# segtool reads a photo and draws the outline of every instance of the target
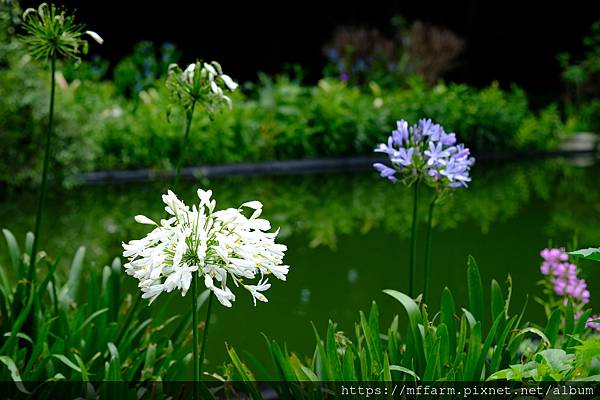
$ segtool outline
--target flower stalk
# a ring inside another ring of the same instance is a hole
[[[175,186],[177,187],[179,183],[181,174],[181,170],[185,157],[189,135],[190,130],[194,114],[196,101],[194,100],[191,105],[191,107],[186,114],[186,125],[185,129],[184,136],[181,142],[180,147],[179,157],[176,166]]]
[[[204,327],[202,341],[198,363],[198,380],[202,380],[201,379],[204,363],[205,353],[206,350],[208,333],[212,309],[212,302],[214,295],[211,291],[209,296],[207,310]],[[197,331],[197,325],[196,328]]]
[[[451,190],[462,187],[467,187],[470,180],[470,169],[476,161],[470,155],[470,151],[461,143],[457,143],[456,133],[447,133],[442,126],[433,122],[429,119],[421,119],[417,124],[409,127],[407,122],[403,120],[397,121],[397,127],[388,138],[387,143],[382,143],[377,146],[374,151],[388,155],[391,166],[381,163],[374,163],[373,167],[379,172],[380,176],[392,182],[403,182],[406,186],[414,185],[411,242],[409,261],[409,295],[414,298],[417,244],[419,190],[421,183],[433,188],[436,193],[429,207],[424,274],[424,297],[427,298],[430,263],[432,219],[435,203],[441,195]]]
[[[414,184],[413,201],[412,227],[411,230],[411,244],[409,260],[409,296],[414,297],[415,278],[416,264],[417,242],[418,211],[419,196],[419,192],[420,180],[417,179]]]
[[[55,83],[56,61],[56,57],[52,56],[50,59],[51,75],[51,85],[48,126],[45,141],[45,149],[41,183],[39,191],[37,208],[33,242],[30,258],[30,264],[28,272],[28,280],[33,284],[35,280],[35,275],[36,256],[40,233],[43,210],[47,187],[47,179],[49,167],[50,151],[51,140],[53,129],[53,121],[54,109],[55,91],[56,81]]]
[[[427,226],[425,244],[426,242],[425,252],[425,256],[423,282],[423,299],[424,303],[427,303],[429,299],[429,280],[431,269],[431,253],[432,231],[434,209],[437,201],[439,197],[437,192],[435,193],[429,205],[428,212]]]
[[[192,278],[191,289],[192,324],[192,328],[193,342],[192,346],[193,358],[193,399],[195,400],[199,399],[198,387],[198,383],[200,380],[199,370],[198,343],[198,332],[197,309],[197,274],[193,274]]]

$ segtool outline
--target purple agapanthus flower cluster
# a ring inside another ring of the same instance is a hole
[[[569,257],[564,248],[547,248],[542,250],[540,254],[543,259],[540,269],[541,273],[551,278],[552,286],[555,294],[567,300],[572,300],[577,305],[584,305],[590,302],[590,293],[587,287],[587,282],[583,279],[578,277],[576,265],[569,262]],[[598,319],[598,315],[588,319],[587,326],[600,332],[600,324],[594,321]],[[580,311],[576,316],[579,319]]]
[[[442,126],[433,122],[429,119],[421,119],[416,125],[409,127],[405,120],[397,121],[397,129],[393,131],[386,143],[379,144],[373,151],[388,154],[392,167],[381,163],[373,164],[374,168],[379,172],[381,176],[392,181],[404,180],[411,181],[422,177],[430,186],[455,188],[460,187],[466,187],[471,180],[470,175],[470,169],[476,160],[470,156],[470,151],[462,144],[457,144],[455,133],[446,133]]]

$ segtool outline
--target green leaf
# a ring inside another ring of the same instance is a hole
[[[519,336],[523,335],[527,333],[532,333],[540,337],[546,348],[550,348],[552,346],[551,345],[550,341],[542,331],[534,327],[528,327],[522,329],[518,332],[517,336]]]
[[[366,344],[368,355],[371,361],[371,373],[378,373],[382,366],[383,362],[382,351],[380,347],[379,333],[378,329],[376,332],[372,332],[370,326],[367,322],[364,313],[360,312],[360,324],[364,337]]]
[[[419,376],[412,370],[409,369],[402,366],[396,365],[390,365],[390,370],[399,372],[412,376],[416,380],[420,380]]]
[[[71,267],[67,281],[63,287],[59,295],[61,302],[65,305],[75,300],[77,296],[77,294],[81,280],[81,276],[83,268],[83,263],[85,256],[85,247],[80,247],[77,251],[74,257],[72,262]]]
[[[255,380],[246,366],[242,362],[233,348],[226,345],[226,349],[233,364],[246,386],[253,399],[258,400],[263,399],[255,384]]]
[[[440,323],[437,328],[436,332],[436,336],[440,339],[439,354],[440,368],[441,368],[449,363],[450,355],[450,349],[449,345],[450,341],[447,327],[444,323]]]
[[[10,373],[11,377],[13,381],[21,393],[30,394],[30,393],[24,386],[18,369],[15,363],[10,357],[6,356],[0,356],[0,360],[8,369]]]
[[[409,330],[416,355],[417,365],[423,368],[425,367],[425,357],[423,341],[423,335],[422,337],[420,326],[422,322],[422,317],[418,306],[412,298],[398,291],[388,289],[383,291],[385,293],[399,301],[405,309],[408,315],[409,321]]]
[[[25,340],[31,344],[33,345],[34,343],[32,339],[27,335],[26,334],[21,332],[17,332],[16,335],[17,338],[20,338]],[[2,336],[6,337],[10,337],[11,336],[11,332],[7,332]]]
[[[95,312],[86,319],[79,327],[74,333],[74,335],[80,332],[81,331],[95,319],[108,311],[108,308],[104,308]]]
[[[440,363],[440,340],[438,337],[433,344],[428,356],[427,361],[426,368],[423,377],[424,381],[434,381],[437,377],[437,373],[438,367]]]
[[[588,248],[586,249],[581,249],[576,251],[570,252],[569,253],[569,254],[589,260],[600,261],[600,248]]]
[[[456,339],[457,335],[456,331],[455,312],[455,305],[453,297],[450,290],[446,287],[445,287],[442,293],[441,302],[441,314],[440,312],[441,323],[445,324],[448,332],[449,345],[450,357],[453,359],[457,351],[456,346]]]
[[[342,367],[341,367],[337,352],[337,346],[335,336],[336,335],[333,322],[329,320],[326,341],[326,345],[328,360],[335,380],[342,380]]]
[[[464,370],[464,380],[471,381],[476,381],[481,378],[477,375],[478,370],[477,366],[481,354],[482,340],[482,331],[481,324],[479,321],[472,327],[471,334],[469,340],[469,344],[468,348],[467,357]]]
[[[321,364],[323,373],[322,380],[331,381],[335,380],[331,365],[328,358],[327,353],[324,346],[322,341],[314,324],[311,322],[317,343],[318,354],[319,360]]]
[[[470,311],[464,308],[462,308],[462,310],[468,322],[471,329],[473,329],[478,321],[476,319]]]
[[[78,365],[81,372],[82,380],[85,382],[89,382],[89,374],[86,365],[77,353],[73,353]]]
[[[551,346],[555,346],[559,337],[559,333],[561,318],[561,308],[556,308],[552,313],[548,321],[544,332],[549,341]]]
[[[52,356],[58,359],[67,366],[80,374],[82,373],[82,370],[64,355],[60,354],[53,354]]]
[[[19,279],[27,275],[26,274],[22,266],[20,259],[21,252],[17,241],[13,234],[8,229],[3,229],[2,231],[6,241],[12,265],[16,275]]]
[[[483,325],[484,309],[485,304],[484,300],[482,283],[478,267],[473,257],[469,256],[468,260],[467,279],[469,305],[469,309],[477,321],[480,321]]]
[[[344,352],[343,361],[343,381],[357,381],[358,379],[356,374],[355,367],[354,363],[355,359],[354,353],[351,347],[346,347]]]
[[[11,334],[9,338],[3,345],[0,349],[0,354],[4,354],[8,353],[7,349],[11,349],[16,342],[18,333],[28,317],[32,307],[34,303],[35,293],[34,285],[28,285],[29,289],[29,293],[27,298],[27,302],[24,308],[20,312],[16,320],[12,325]]]
[[[498,315],[499,315],[505,311],[505,301],[500,286],[497,281],[493,278],[491,285],[491,303],[492,319],[496,319]]]
[[[504,345],[518,317],[514,316],[505,325],[503,330],[496,343],[496,347],[494,350],[490,364],[490,371],[496,371],[500,366],[504,352],[507,350]]]
[[[386,382],[391,382],[392,380],[390,367],[388,355],[385,353],[383,357],[384,357],[383,362],[383,371],[382,369],[383,375],[383,381]]]

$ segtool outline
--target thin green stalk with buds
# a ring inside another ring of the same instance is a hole
[[[30,260],[30,265],[28,273],[28,280],[33,283],[35,279],[35,262],[41,227],[41,223],[46,193],[51,151],[51,141],[53,130],[54,115],[56,62],[59,56],[79,60],[79,55],[87,53],[88,43],[82,37],[85,33],[102,45],[103,40],[98,34],[92,31],[84,31],[84,25],[76,23],[74,17],[53,5],[42,3],[37,9],[29,8],[24,12],[22,25],[27,34],[21,36],[21,40],[34,58],[48,61],[50,65],[50,72],[51,80],[48,124],[45,141],[45,148],[40,189],[38,199],[34,236]]]
[[[185,112],[186,120],[184,135],[180,144],[179,155],[176,165],[175,178],[175,186],[178,187],[181,177],[181,170],[184,162],[189,140],[190,132],[195,110],[197,105],[205,109],[210,117],[225,104],[231,108],[231,99],[225,95],[225,91],[234,91],[238,85],[228,76],[223,73],[220,65],[215,62],[208,63],[197,61],[183,70],[176,63],[169,66],[166,85],[169,90],[171,99],[168,115],[172,106],[178,106]],[[200,351],[198,347],[199,343],[199,337],[197,315],[197,301],[198,297],[197,280],[197,274],[193,274],[191,285],[192,330],[193,338],[192,350],[193,354],[193,374],[194,378],[193,399],[199,399],[198,387],[201,377],[207,340],[210,318],[212,307],[213,293],[211,292],[208,301],[208,307]]]
[[[53,128],[54,102],[55,98],[55,85],[56,59],[53,55],[50,60],[51,72],[51,87],[49,109],[49,113],[48,126],[45,141],[45,148],[41,181],[38,197],[33,243],[30,258],[30,266],[28,272],[28,280],[33,284],[35,280],[35,271],[37,248],[39,240],[42,216],[47,188],[47,180],[49,167],[50,157],[51,140]]]
[[[27,271],[27,282],[35,288],[37,252],[40,239],[40,235],[49,174],[51,153],[51,144],[53,132],[56,82],[56,66],[58,58],[69,58],[78,60],[81,53],[87,53],[88,45],[87,41],[83,39],[83,35],[88,35],[100,44],[104,41],[97,33],[90,31],[84,31],[84,25],[76,23],[74,17],[56,6],[43,3],[36,9],[28,8],[22,15],[22,26],[26,34],[20,36],[20,39],[27,49],[30,55],[34,58],[47,61],[50,66],[50,92],[48,122],[45,139],[45,146],[42,173],[37,204],[33,241],[29,258],[29,265]],[[39,306],[36,297],[35,304],[36,314]],[[36,289],[29,292],[34,293]],[[23,301],[24,305],[28,301]]]

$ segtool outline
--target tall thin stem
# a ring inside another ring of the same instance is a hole
[[[413,206],[412,224],[411,235],[411,245],[409,263],[409,295],[414,298],[415,277],[416,263],[417,241],[418,212],[419,188],[420,184],[420,180],[419,179],[414,183]]]
[[[180,178],[182,165],[185,158],[185,156],[189,134],[193,118],[193,114],[195,109],[195,100],[192,104],[191,109],[187,112],[186,117],[187,117],[185,130],[183,139],[180,144],[179,158],[177,162],[176,167],[175,186],[177,186],[179,182]]]
[[[193,357],[193,399],[198,400],[199,398],[198,385],[200,380],[199,370],[198,343],[198,332],[197,309],[197,273],[193,273],[192,278],[192,291],[191,295],[192,299],[192,327],[193,341],[192,345]]]
[[[199,360],[199,370],[198,375],[200,379],[200,375],[201,376],[204,363],[205,353],[209,328],[212,305],[214,294],[211,290],[209,295],[207,312],[205,322],[202,341],[201,350]]]
[[[44,159],[43,164],[42,178],[39,193],[36,218],[32,248],[30,259],[30,264],[28,272],[28,280],[33,284],[35,277],[35,272],[36,256],[40,233],[41,223],[45,198],[47,185],[47,178],[49,166],[50,152],[50,146],[53,129],[54,100],[55,96],[55,79],[56,61],[55,57],[50,58],[51,72],[51,89],[49,111],[49,118],[46,138]]]
[[[424,276],[423,290],[424,302],[427,303],[429,296],[429,278],[431,267],[431,249],[432,227],[433,215],[435,206],[438,196],[437,192],[433,197],[429,205],[428,214],[428,218],[426,236],[425,262],[424,267]]]

